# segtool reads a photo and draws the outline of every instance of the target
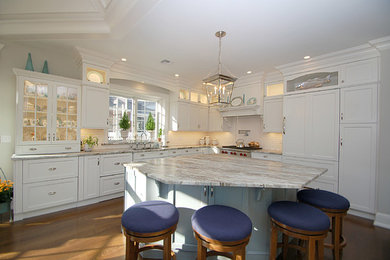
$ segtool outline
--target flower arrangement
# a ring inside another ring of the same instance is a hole
[[[0,203],[5,202],[9,202],[12,200],[13,196],[13,182],[10,182],[12,181],[6,179],[5,175],[2,169],[0,168],[1,171],[4,177],[5,178],[1,178],[0,176]]]
[[[96,137],[89,136],[86,138],[82,140],[84,141],[82,141],[84,145],[84,151],[91,151],[93,147],[93,146],[98,145],[98,138]]]

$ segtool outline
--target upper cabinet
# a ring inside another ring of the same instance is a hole
[[[353,86],[370,83],[377,82],[378,80],[378,58],[369,59],[350,63],[348,63],[340,66],[340,86],[344,87],[345,86]]]
[[[283,125],[283,82],[274,83],[264,83],[264,104],[263,127],[263,132],[272,132],[281,133]]]
[[[79,133],[80,127],[80,81],[36,72],[14,69],[17,80],[16,141],[15,154],[22,154],[39,153],[70,152],[79,151],[80,147],[79,143],[80,139]]]

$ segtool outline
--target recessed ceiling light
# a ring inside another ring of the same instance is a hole
[[[122,63],[123,62],[126,62],[128,60],[125,58],[121,58]]]
[[[253,72],[249,70],[248,72],[247,70],[247,74],[251,74]]]
[[[304,56],[305,61],[306,60],[312,58],[309,56]]]
[[[174,75],[177,79],[180,75],[178,74],[174,74]]]

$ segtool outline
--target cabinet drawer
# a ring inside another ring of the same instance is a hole
[[[39,154],[60,153],[80,152],[80,144],[76,143],[72,144],[60,144],[40,145],[17,145],[15,148],[15,154]]]
[[[267,160],[275,161],[279,161],[280,163],[281,159],[281,155],[275,154],[259,153],[252,152],[251,157],[251,158]]]
[[[169,152],[167,151],[154,151],[152,152],[140,152],[134,153],[134,161],[138,161],[146,159],[159,158],[165,157],[169,156]]]
[[[77,178],[70,178],[62,180],[50,181],[35,183],[25,184],[23,187],[23,212],[31,211],[50,207],[57,206],[78,201],[77,200]]]
[[[29,160],[23,161],[23,183],[27,183],[59,179],[78,176],[78,157],[72,157],[70,158],[42,159],[38,160]]]
[[[123,173],[124,173],[124,168],[123,164],[126,163],[130,163],[132,160],[132,154],[128,153],[130,154],[125,154],[117,155],[119,154],[110,155],[106,155],[102,156],[102,161],[101,176],[108,175]]]
[[[100,196],[111,194],[119,192],[124,192],[124,174],[119,174],[117,175],[109,176],[105,176],[100,178]]]

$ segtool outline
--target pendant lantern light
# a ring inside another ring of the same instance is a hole
[[[205,86],[209,105],[210,104],[219,105],[226,104],[230,104],[234,83],[238,79],[233,77],[222,74],[221,53],[221,40],[227,33],[223,31],[219,31],[215,33],[215,36],[219,38],[219,45],[218,68],[218,73],[207,78],[203,80],[203,85]]]

